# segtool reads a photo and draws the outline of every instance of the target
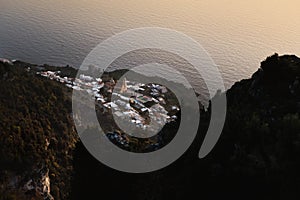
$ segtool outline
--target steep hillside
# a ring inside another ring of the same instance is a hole
[[[71,102],[70,100],[71,90],[61,84],[35,75],[34,66],[26,63],[17,62],[13,65],[0,63],[0,146],[0,199],[53,199],[68,199],[71,188],[70,184],[72,172],[72,153],[77,140],[77,136],[72,122],[71,113]]]
[[[216,199],[222,198],[229,199],[299,199],[300,177],[300,95],[300,87],[298,77],[300,77],[300,59],[295,56],[280,56],[276,54],[263,61],[258,71],[250,78],[236,83],[226,92],[228,103],[228,110],[224,129],[220,139],[211,153],[206,158],[199,160],[198,154],[210,117],[208,112],[201,112],[200,130],[195,141],[189,150],[173,164],[159,171],[145,174],[125,174],[108,168],[90,156],[80,142],[77,146],[74,161],[75,173],[75,178],[72,195],[73,199],[91,198],[96,195],[110,199],[126,198],[135,199],[199,199],[203,198]]]
[[[0,176],[0,199],[93,199],[97,198],[110,199],[141,199],[145,200],[162,199],[228,198],[233,199],[300,199],[300,193],[300,80],[300,59],[295,56],[280,56],[276,54],[263,61],[257,72],[250,78],[236,83],[226,93],[228,106],[225,126],[220,139],[211,153],[204,159],[198,159],[198,153],[210,119],[210,112],[201,111],[200,128],[196,139],[187,152],[173,164],[161,170],[145,174],[129,174],[115,171],[102,164],[93,158],[78,139],[73,124],[71,116],[71,89],[58,82],[36,75],[37,70],[61,70],[61,74],[71,77],[75,77],[76,71],[69,67],[61,68],[46,66],[36,66],[16,61],[13,65],[0,63]]]

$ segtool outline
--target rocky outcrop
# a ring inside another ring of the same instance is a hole
[[[49,169],[45,168],[41,168],[43,169],[37,170],[31,174],[31,177],[35,177],[36,178],[31,178],[24,184],[23,188],[25,193],[31,193],[36,192],[45,200],[54,200],[53,196],[51,194],[50,184]]]

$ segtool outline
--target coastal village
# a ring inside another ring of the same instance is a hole
[[[164,142],[162,140],[162,134],[157,134],[150,138],[137,138],[125,133],[115,122],[115,121],[128,127],[133,131],[142,134],[146,134],[146,132],[159,132],[162,127],[166,124],[173,122],[177,120],[177,114],[180,109],[178,103],[174,94],[165,87],[161,85],[152,83],[146,84],[141,83],[128,80],[125,77],[117,82],[114,78],[109,75],[104,73],[102,77],[96,78],[83,74],[81,74],[76,78],[64,76],[61,76],[61,71],[46,71],[42,70],[35,73],[41,76],[61,83],[74,90],[84,91],[93,98],[95,98],[95,102],[98,119],[101,126],[106,133],[107,137],[115,144],[122,148],[129,150],[142,148],[142,149],[153,150],[160,148]]]

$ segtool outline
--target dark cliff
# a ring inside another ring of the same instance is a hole
[[[246,79],[236,83],[226,92],[227,100],[227,113],[225,125],[220,139],[211,153],[203,159],[198,159],[198,154],[210,117],[209,111],[201,111],[200,129],[197,138],[187,152],[173,164],[161,170],[145,174],[127,174],[113,170],[100,163],[91,156],[82,144],[78,142],[71,117],[71,102],[70,98],[71,90],[59,83],[36,76],[34,72],[36,68],[32,65],[19,62],[12,65],[0,63],[0,93],[1,97],[0,108],[0,117],[1,121],[0,130],[0,199],[28,199],[32,198],[81,199],[103,198],[108,199],[166,199],[201,198],[262,199],[299,199],[300,195],[300,115],[300,59],[295,56],[279,56],[275,54],[261,63],[261,67],[250,79]],[[37,189],[33,191],[23,189],[25,184],[32,179],[36,184],[45,183],[43,177],[50,177],[50,195],[41,195]],[[77,72],[69,68],[64,68],[63,72],[73,76]],[[32,74],[26,69],[30,65]]]
[[[73,199],[79,199],[96,196],[104,196],[109,199],[121,198],[142,199],[190,199],[207,198],[214,199],[219,198],[242,199],[299,199],[300,177],[300,118],[299,114],[300,108],[300,87],[298,78],[300,74],[300,59],[295,56],[280,56],[276,54],[263,61],[257,72],[250,78],[236,83],[226,93],[228,106],[225,126],[220,139],[211,153],[206,158],[199,160],[198,154],[210,117],[209,111],[201,113],[200,127],[197,138],[187,152],[173,164],[161,170],[146,174],[125,174],[108,168],[90,156],[80,142],[77,146],[75,155],[75,179],[73,187]]]

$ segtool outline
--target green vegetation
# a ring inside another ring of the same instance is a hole
[[[0,122],[0,178],[0,199],[22,199],[20,196],[24,195],[21,187],[32,178],[38,175],[37,171],[42,168],[49,168],[49,176],[51,180],[51,186],[52,194],[55,199],[67,199],[69,195],[72,170],[72,150],[74,149],[77,138],[72,122],[71,113],[71,102],[70,100],[71,90],[56,82],[52,81],[36,76],[34,72],[28,72],[25,70],[29,65],[22,63],[18,63],[13,66],[0,63]],[[40,195],[35,192],[26,197],[32,196],[35,200]]]
[[[51,184],[51,195],[55,199],[93,199],[100,197],[104,199],[183,199],[206,198],[215,199],[219,198],[242,199],[300,199],[300,173],[300,59],[295,56],[279,56],[275,54],[262,62],[261,67],[251,78],[236,83],[226,93],[228,104],[227,115],[224,129],[220,139],[211,153],[204,159],[198,159],[199,149],[205,135],[210,118],[210,111],[201,110],[200,128],[196,139],[187,152],[173,164],[161,170],[145,174],[127,174],[113,170],[100,163],[90,155],[76,136],[71,116],[71,90],[57,82],[35,75],[36,66],[19,62],[12,65],[0,63],[0,120],[0,199],[43,199],[38,191],[25,192],[23,186],[31,179],[38,180],[40,171],[49,170],[49,176]],[[69,76],[75,77],[76,71],[70,67],[62,68],[56,68],[49,66],[44,66],[46,70],[60,70]],[[164,129],[171,133],[178,128],[178,124],[171,124]],[[116,72],[109,75],[115,78],[121,76],[122,72]],[[28,73],[27,66],[32,66]]]

